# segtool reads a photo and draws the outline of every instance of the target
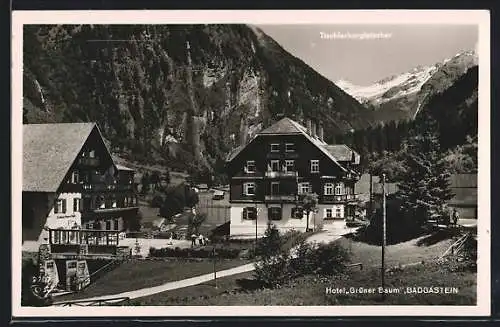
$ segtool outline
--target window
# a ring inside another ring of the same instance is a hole
[[[79,172],[76,170],[72,172],[71,181],[73,184],[77,184],[81,181],[80,180]]]
[[[243,208],[243,219],[246,220],[256,220],[257,216],[257,209],[254,207],[247,207]]]
[[[119,219],[115,219],[114,222],[114,229],[116,230],[120,230],[119,225]]]
[[[298,219],[302,219],[304,215],[304,213],[303,208],[299,207],[295,207],[291,209],[291,218]]]
[[[279,193],[279,182],[271,182],[271,195],[278,195]]]
[[[272,143],[270,146],[271,153],[272,152],[279,152],[279,144],[277,143]]]
[[[271,159],[270,164],[271,171],[276,172],[280,170],[279,167],[279,160],[272,160]]]
[[[272,207],[268,209],[268,214],[269,220],[281,220],[282,218],[282,211],[280,207]]]
[[[333,210],[331,208],[327,208],[326,210],[325,208],[325,213],[324,217],[325,219],[332,218],[333,218]]]
[[[294,160],[285,160],[285,164],[284,168],[285,168],[284,172],[293,172],[294,170]]]
[[[110,230],[112,229],[111,226],[111,222],[113,221],[109,220],[106,220],[105,225],[106,227],[105,228],[106,230]]]
[[[337,183],[335,186],[335,195],[342,195],[343,193],[343,184],[341,183]]]
[[[325,183],[324,186],[324,195],[333,195],[334,187],[333,183]]]
[[[311,160],[311,173],[318,173],[319,171],[319,160]]]
[[[305,194],[310,193],[310,186],[309,182],[302,182],[304,183],[299,183],[299,194]]]
[[[255,161],[251,160],[253,161],[247,161],[246,164],[246,172],[249,173],[254,173],[255,171]]]
[[[341,209],[342,208],[338,207],[336,209],[336,218],[342,218],[342,214]]]
[[[244,195],[255,195],[255,183],[251,182],[249,183],[245,183],[244,186]]]
[[[66,213],[66,200],[64,199],[57,199],[54,208],[54,213]]]
[[[89,157],[91,158],[95,158],[95,150],[91,150],[89,153]]]
[[[285,146],[285,152],[293,152],[295,151],[295,147],[294,143],[286,143]]]
[[[74,198],[73,201],[73,211],[76,212],[80,212],[81,206],[81,199],[77,198]]]

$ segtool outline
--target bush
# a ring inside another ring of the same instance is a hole
[[[299,244],[295,253],[296,255],[291,261],[290,268],[295,276],[300,276],[312,274],[331,276],[344,271],[346,262],[350,261],[348,251],[339,245],[332,242],[327,244],[312,244],[304,241]]]
[[[255,255],[264,258],[268,258],[274,256],[279,253],[282,248],[284,241],[279,231],[275,225],[268,223],[263,239],[262,237],[257,243],[256,252],[255,250]]]
[[[255,264],[254,276],[255,280],[256,280],[264,286],[270,288],[279,288],[289,280],[291,276],[289,270],[290,258],[289,254],[285,252],[281,252],[280,254],[264,258],[260,261]]]
[[[42,299],[34,295],[31,289],[32,281],[33,277],[38,276],[38,269],[36,265],[32,259],[23,259],[22,266],[22,276],[21,285],[22,289],[21,294],[21,306],[30,306],[35,307],[46,306],[50,305],[52,301],[50,297],[46,299]]]
[[[213,256],[213,247],[186,248],[182,249],[178,247],[174,248],[164,248],[158,249],[154,248],[150,248],[149,255],[150,257],[165,258],[169,257],[182,258],[208,258]],[[216,250],[217,258],[228,259],[233,259],[238,258],[241,250],[239,249],[231,249],[221,248]]]
[[[152,200],[150,205],[151,205],[152,208],[161,208],[163,205],[163,197],[159,195],[155,195]]]

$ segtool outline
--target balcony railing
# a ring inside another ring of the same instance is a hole
[[[78,229],[49,229],[49,243],[52,245],[72,245],[76,246],[82,244],[97,246],[118,246],[119,236],[119,231],[100,230]]]
[[[81,165],[94,167],[99,166],[100,162],[99,158],[85,157],[81,157],[80,159],[79,157],[78,163]]]
[[[266,171],[265,173],[265,177],[270,178],[282,178],[291,177],[295,178],[297,176],[297,172],[295,171],[286,171],[288,172],[282,171]]]
[[[321,198],[322,202],[332,203],[333,202],[343,202],[354,201],[358,199],[357,194],[343,194],[339,195],[322,195]]]
[[[265,201],[270,201],[289,202],[295,202],[296,200],[296,196],[294,195],[265,195]]]
[[[134,190],[133,184],[116,184],[94,183],[85,183],[81,186],[83,191],[92,192],[114,191],[130,191]]]

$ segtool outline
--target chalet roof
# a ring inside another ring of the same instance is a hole
[[[247,145],[243,145],[236,148],[228,155],[227,160],[229,162],[233,160],[245,147],[259,136],[261,135],[278,134],[296,134],[303,135],[320,150],[343,170],[346,171],[346,168],[342,166],[334,156],[326,148],[327,144],[323,141],[317,138],[312,136],[307,132],[307,128],[295,121],[287,117],[285,117],[280,120],[257,134]]]
[[[325,145],[325,148],[339,161],[351,161],[353,155],[354,153],[356,160],[354,161],[358,161],[359,154],[348,146],[344,144],[334,144],[330,145]]]
[[[261,131],[257,134],[300,134],[304,132],[305,127],[304,127],[296,122],[287,117],[285,117],[280,120],[272,125]]]
[[[56,192],[63,179],[92,131],[96,127],[96,123],[63,123],[59,124],[23,124],[23,191],[34,192]]]

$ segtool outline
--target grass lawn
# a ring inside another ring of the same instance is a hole
[[[325,280],[321,280],[310,276],[299,278],[283,288],[272,290],[266,289],[260,290],[242,291],[241,282],[252,278],[252,273],[248,273],[222,278],[218,282],[217,290],[213,284],[197,285],[133,300],[127,305],[216,305],[220,306],[239,305],[345,305],[461,305],[474,305],[476,301],[476,274],[469,272],[453,272],[444,271],[444,267],[435,263],[428,263],[421,265],[408,267],[400,271],[397,271],[386,277],[386,288],[398,289],[400,294],[386,294],[386,300],[382,302],[378,290],[380,278],[380,270],[373,268],[366,270],[349,272],[344,275]],[[405,294],[406,287],[454,287],[458,289],[458,294]],[[325,289],[328,287],[335,288],[374,289],[375,294],[326,294]]]
[[[431,234],[408,241],[397,244],[386,246],[385,256],[387,267],[395,266],[399,264],[403,265],[406,264],[437,259],[443,254],[455,240],[449,238],[439,239],[431,244],[424,245],[425,241],[434,236]],[[347,237],[343,237],[334,242],[339,244],[349,251],[351,255],[351,262],[356,263],[360,262],[366,267],[381,266],[381,246],[372,245]]]
[[[98,279],[81,292],[71,294],[57,298],[57,301],[79,299],[98,296],[105,296],[150,287],[158,286],[168,282],[185,279],[213,272],[213,262],[209,259],[200,259],[200,261],[187,261],[141,260],[131,260],[122,264]],[[218,260],[215,267],[218,271],[235,267],[248,263],[248,261],[237,259],[232,260]]]

